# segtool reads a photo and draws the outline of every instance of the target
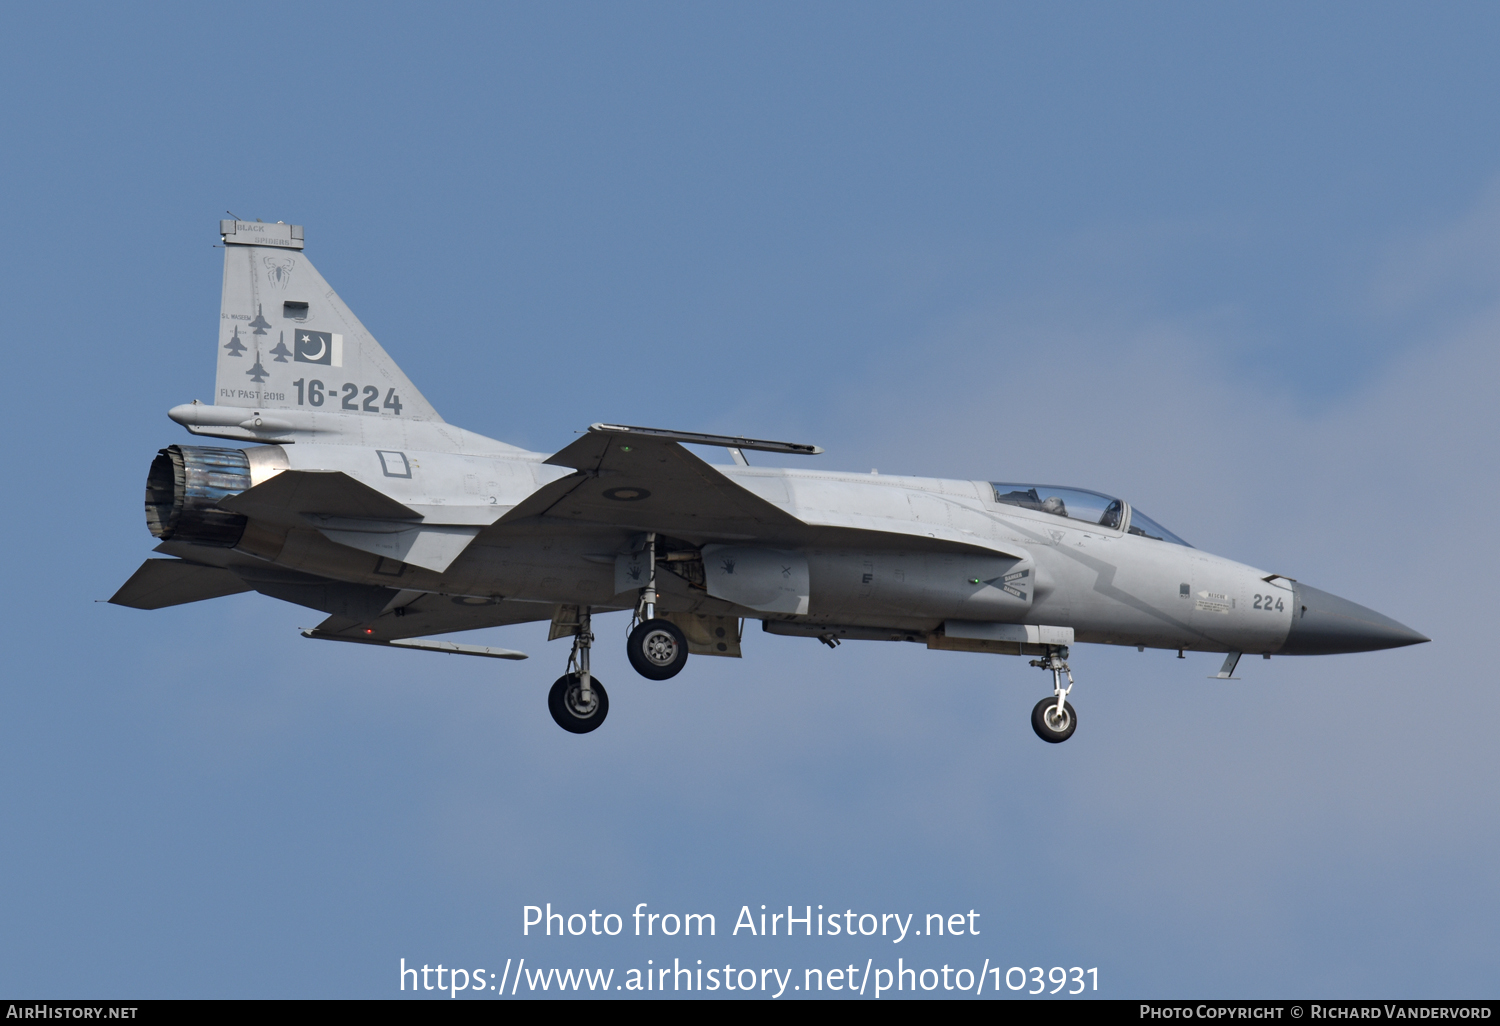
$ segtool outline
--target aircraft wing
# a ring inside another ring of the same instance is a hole
[[[580,523],[607,524],[643,531],[654,530],[690,540],[750,540],[799,545],[842,539],[865,545],[876,539],[914,547],[1017,555],[1010,547],[940,524],[875,514],[798,507],[796,516],[686,451],[681,442],[802,455],[822,452],[816,446],[598,424],[545,462],[579,471],[542,487],[496,522],[496,527],[539,516]],[[858,496],[844,496],[858,509]]]
[[[595,424],[583,436],[544,462],[574,469],[579,472],[544,486],[502,517],[496,527],[537,516],[581,523],[594,523],[667,533],[687,539],[720,538],[770,538],[805,529],[803,522],[732,481],[679,444],[678,438],[720,445],[712,436],[696,436]],[[730,439],[746,448],[780,443],[745,443],[749,440]]]
[[[229,570],[178,559],[147,559],[110,599],[110,603],[134,608],[151,610],[250,591],[250,586]]]
[[[318,625],[311,634],[318,636],[377,641],[389,641],[551,619],[555,608],[553,604],[424,594],[405,606],[384,613],[368,620],[360,620],[336,615],[330,616]]]

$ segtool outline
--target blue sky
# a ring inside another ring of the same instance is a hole
[[[388,996],[399,960],[499,968],[507,957],[624,968],[674,957],[797,966],[891,958],[1099,967],[1103,996],[1496,996],[1496,677],[1485,658],[1493,598],[1500,183],[1492,5],[265,5],[250,7],[57,5],[4,10],[1,294],[7,319],[10,588],[0,709],[0,989],[41,996]],[[252,595],[146,614],[101,604],[150,551],[139,496],[155,449],[187,438],[165,409],[209,394],[221,264],[214,224],[225,212],[307,225],[308,255],[448,421],[541,451],[597,419],[816,442],[831,468],[1078,484],[1120,494],[1195,544],[1369,604],[1435,639],[1414,651],[1243,664],[1240,684],[1208,683],[1216,658],[1077,648],[1079,734],[1055,749],[1034,739],[1026,717],[1046,683],[1020,660],[747,635],[744,661],[701,659],[667,685],[636,679],[619,650],[625,622],[601,621],[597,671],[612,691],[610,723],[585,739],[555,729],[543,701],[567,654],[534,626],[480,635],[533,654],[515,665],[312,644],[296,634],[316,614]],[[724,930],[742,904],[982,914],[983,938],[788,943],[522,939],[521,906],[550,901],[561,909],[714,911]]]

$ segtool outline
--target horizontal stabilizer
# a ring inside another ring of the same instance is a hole
[[[108,602],[128,607],[151,610],[250,591],[250,587],[230,571],[217,567],[207,566],[178,559],[147,559]]]
[[[364,520],[351,518],[308,516],[328,540],[382,557],[400,561],[439,573],[444,573],[482,529],[477,526],[422,525],[399,521]]]
[[[278,514],[321,514],[327,516],[370,518],[390,520],[418,520],[421,516],[410,508],[340,471],[312,471],[286,470],[262,483],[220,502],[219,508],[249,515],[274,517]]]
[[[271,597],[331,614],[360,621],[376,618],[401,594],[398,589],[345,582],[276,567],[268,564],[234,565],[233,572],[254,590]]]
[[[492,647],[468,645],[424,639],[383,640],[374,638],[322,633],[316,630],[303,630],[302,637],[318,640],[329,640],[465,655],[514,660],[522,660],[529,657],[521,651]]]

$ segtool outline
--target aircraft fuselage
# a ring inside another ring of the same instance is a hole
[[[707,529],[679,540],[684,546],[745,543],[805,555],[808,593],[805,611],[770,611],[740,605],[668,572],[661,581],[664,610],[762,619],[778,626],[855,628],[924,640],[950,622],[1054,625],[1073,628],[1077,642],[1205,651],[1273,654],[1283,651],[1303,603],[1293,580],[1191,547],[1130,533],[1131,508],[1122,503],[1113,527],[1001,503],[990,482],[718,465],[713,470],[808,525],[802,531],[743,540]],[[485,529],[544,485],[570,476],[533,453],[463,453],[303,443],[250,450],[255,484],[283,469],[341,471],[444,523],[470,523],[480,530],[461,556],[441,572],[382,558],[329,539],[344,536],[312,522],[261,523],[252,517],[237,552],[294,571],[366,586],[451,596],[460,601],[583,605],[602,611],[635,607],[636,591],[617,592],[616,559],[651,523],[607,527],[574,521],[562,507],[499,531]],[[1359,650],[1407,642],[1399,633],[1353,641],[1339,650]],[[1019,567],[1027,577],[1007,588],[1006,577]]]

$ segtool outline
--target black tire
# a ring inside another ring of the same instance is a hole
[[[1064,715],[1066,722],[1059,730],[1049,714],[1056,710],[1057,698],[1053,696],[1044,699],[1037,703],[1032,712],[1032,727],[1039,738],[1050,743],[1061,743],[1072,736],[1077,726],[1077,718],[1076,713],[1070,703],[1064,700]]]
[[[591,690],[594,696],[594,706],[588,710],[580,710],[578,697],[581,693],[581,682],[578,674],[567,674],[557,680],[551,688],[548,697],[548,708],[555,722],[565,730],[577,734],[589,733],[601,726],[607,716],[609,704],[608,696],[597,677],[591,677]]]
[[[641,623],[632,630],[627,643],[628,659],[637,672],[648,679],[659,681],[671,678],[682,670],[688,658],[687,642],[681,630],[669,620],[655,618]]]

